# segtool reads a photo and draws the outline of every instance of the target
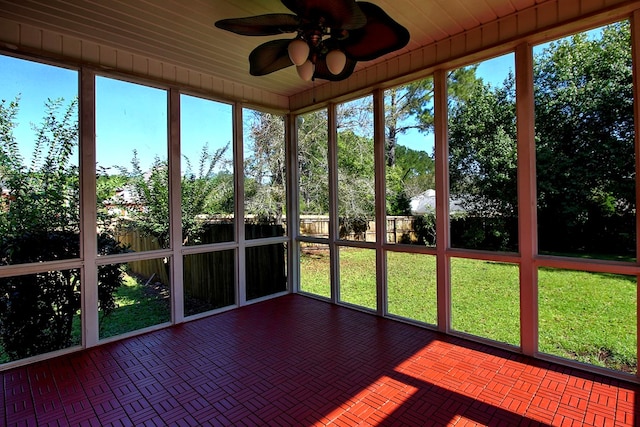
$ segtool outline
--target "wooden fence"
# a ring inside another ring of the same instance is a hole
[[[235,302],[235,250],[224,250],[184,256],[183,265],[183,279],[185,295],[203,302],[214,308],[230,305]],[[285,243],[280,243],[246,248],[246,287],[247,299],[252,299],[287,290]],[[127,271],[149,281],[160,282],[168,286],[170,282],[170,264],[163,258],[129,262]],[[121,242],[137,252],[161,249],[157,240],[153,236],[145,235],[136,230],[128,230],[115,236]],[[230,223],[215,223],[207,226],[202,238],[202,243],[208,243],[232,241],[234,237],[233,229],[234,225]],[[245,224],[246,239],[283,236],[285,230],[281,225],[261,224]]]
[[[169,269],[168,264],[164,258],[149,259],[151,260],[133,261],[128,264],[128,271],[133,274],[137,275],[146,279],[155,281],[167,285],[170,283],[169,276]],[[129,247],[131,251],[138,252],[151,251],[161,249],[161,248],[156,238],[144,235],[137,230],[132,229],[116,234],[116,239],[124,245]]]
[[[387,241],[391,243],[416,243],[419,237],[415,231],[414,226],[415,217],[411,216],[387,216],[386,224]],[[300,220],[300,231],[301,235],[317,237],[328,238],[329,234],[329,217],[322,215],[301,215]],[[341,227],[340,234],[340,238],[347,240],[374,242],[376,234],[376,224],[374,220],[370,220],[363,223],[362,231],[347,230],[346,227]]]

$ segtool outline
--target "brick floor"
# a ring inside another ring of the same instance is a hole
[[[4,404],[0,409],[0,420],[7,426],[264,426],[311,426],[315,425],[354,426],[473,426],[480,425],[503,426],[638,426],[639,386],[531,359],[297,295],[290,295],[156,332],[0,373]]]

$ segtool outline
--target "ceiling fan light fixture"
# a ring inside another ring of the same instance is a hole
[[[282,38],[268,41],[254,48],[249,55],[249,73],[253,76],[263,76],[290,66],[295,65],[301,78],[307,81],[319,79],[331,81],[339,81],[348,78],[354,71],[359,61],[371,61],[403,48],[409,42],[410,36],[407,29],[391,18],[383,9],[369,1],[351,0],[281,0],[282,4],[293,13],[271,13],[240,18],[231,18],[219,20],[214,24],[220,29],[247,36],[269,36],[295,32],[293,39]]]
[[[298,74],[301,79],[305,81],[311,81],[314,73],[315,71],[315,66],[310,60],[306,60],[302,65],[296,67],[297,71]]]
[[[345,53],[338,49],[336,49],[329,52],[326,56],[326,63],[329,70],[333,75],[339,75],[344,70],[346,63],[346,57]]]
[[[288,46],[288,53],[289,57],[293,63],[297,66],[302,66],[308,58],[310,50],[309,46],[303,39],[298,38],[291,41]]]

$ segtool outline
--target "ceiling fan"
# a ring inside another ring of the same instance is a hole
[[[408,43],[410,36],[408,30],[394,20],[378,6],[370,2],[350,0],[281,0],[284,5],[295,14],[277,13],[240,18],[224,19],[216,22],[214,26],[237,34],[251,36],[267,36],[288,33],[296,33],[295,39],[281,39],[269,41],[258,46],[249,54],[250,74],[256,76],[262,76],[295,64],[300,78],[309,81],[317,78],[333,81],[343,80],[352,74],[358,61],[368,61],[402,48]]]

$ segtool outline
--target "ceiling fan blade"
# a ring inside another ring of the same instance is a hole
[[[215,26],[222,29],[242,35],[253,36],[262,36],[282,34],[283,33],[296,32],[301,23],[300,19],[296,16],[291,14],[277,13],[240,18],[225,19],[215,22]]]
[[[331,81],[338,81],[343,80],[350,76],[353,72],[357,63],[357,61],[347,57],[346,63],[344,69],[340,74],[336,75],[332,74],[329,70],[326,63],[325,57],[320,57],[322,58],[317,58],[315,65],[315,70],[313,76],[314,80],[316,78],[323,79]]]
[[[361,28],[349,31],[349,36],[341,42],[341,47],[348,56],[358,61],[369,61],[404,47],[410,39],[410,35],[407,29],[395,21],[380,8],[376,5],[368,2],[357,2],[366,16],[367,22],[365,26]]]
[[[320,17],[324,18],[324,26],[332,28],[338,28],[348,30],[362,28],[366,23],[366,16],[360,9],[359,4],[354,0],[281,0],[283,4],[297,15],[304,21],[317,22]]]
[[[250,74],[254,76],[262,76],[287,67],[293,64],[289,57],[287,49],[290,42],[288,39],[280,39],[267,42],[256,47],[249,55],[250,70]]]

